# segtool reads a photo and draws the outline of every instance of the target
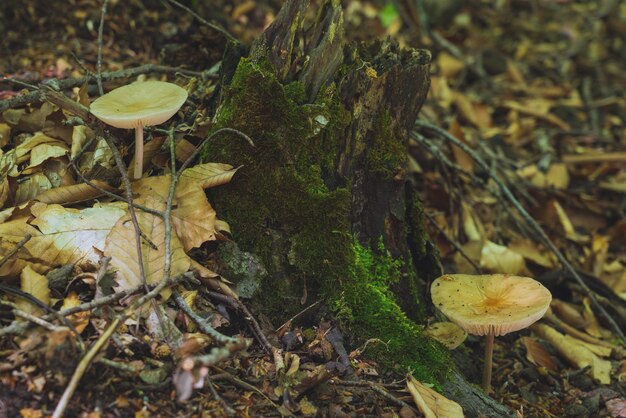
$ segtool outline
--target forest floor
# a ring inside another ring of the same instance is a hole
[[[474,150],[470,154],[431,130],[418,126],[411,136],[409,170],[419,181],[430,238],[437,246],[446,273],[508,273],[537,278],[554,293],[552,309],[537,328],[496,339],[492,396],[522,417],[626,417],[626,352],[618,331],[626,328],[626,3],[615,1],[591,2],[567,0],[428,2],[421,13],[408,1],[389,2],[349,1],[345,8],[346,34],[354,42],[390,37],[407,47],[430,49],[432,57],[430,94],[419,116],[423,123],[438,126]],[[163,314],[188,336],[176,353],[151,338],[150,328],[129,320],[119,328],[106,349],[90,364],[66,409],[66,416],[317,416],[420,416],[404,377],[383,371],[367,357],[367,347],[355,347],[336,358],[340,340],[330,332],[330,323],[301,324],[295,319],[278,328],[264,322],[262,312],[240,314],[242,307],[233,299],[190,290],[170,299]],[[89,134],[69,125],[61,111],[35,101],[0,111],[0,209],[0,249],[3,256],[13,247],[28,248],[28,243],[17,244],[30,230],[19,220],[38,218],[40,228],[55,202],[79,212],[79,203],[96,198],[81,188],[66,202],[55,188],[81,183],[69,170],[68,152],[74,158],[76,137]],[[23,326],[45,311],[13,294],[8,298],[3,287],[0,311],[0,417],[48,417],[59,403],[87,343],[98,342],[115,316],[110,307],[79,309],[70,317],[72,333],[50,314],[43,328]],[[50,7],[49,1],[3,1],[0,10],[0,107],[43,82],[76,78],[97,72],[98,38],[103,3],[95,0],[68,1],[64,7]],[[165,72],[171,78],[177,73],[205,87],[192,98],[208,113],[215,83],[209,69],[221,61],[227,38],[172,1],[110,1],[105,16],[102,40],[103,74],[154,63],[179,69]],[[107,265],[45,271],[46,259],[20,264],[1,259],[0,278],[31,267],[16,282],[2,279],[57,310],[80,305],[106,295],[95,289]],[[270,24],[281,5],[276,1],[218,1],[185,1],[190,8],[249,45]],[[249,338],[228,340],[210,366],[185,363],[217,339],[179,311],[184,304],[203,314],[203,319],[224,334]],[[500,178],[576,270],[580,281],[567,272],[532,226],[494,182],[494,177]],[[222,290],[226,283],[211,273],[215,242],[207,242],[192,254],[205,265],[204,280],[213,291]],[[120,179],[114,167],[97,159],[98,148],[78,164],[96,180]],[[212,115],[198,111],[188,139],[175,153],[180,162],[194,150]],[[154,132],[151,176],[163,175],[169,159],[165,133]],[[205,188],[226,184],[235,172],[231,166],[207,166]],[[469,336],[454,357],[482,359],[482,341]],[[279,359],[264,351],[263,344],[246,344],[267,335],[267,345],[287,349]],[[340,378],[346,358],[362,381],[356,383]],[[228,227],[213,218],[213,241],[225,241]],[[472,383],[480,382],[480,360],[462,370]],[[98,95],[77,85],[74,94],[85,106]],[[125,145],[119,151],[128,163],[133,155]],[[46,290],[33,284],[45,276]],[[477,158],[487,162],[489,170],[477,163]]]

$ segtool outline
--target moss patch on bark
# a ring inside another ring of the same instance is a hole
[[[397,278],[404,261],[391,259],[380,242],[374,244],[374,250],[364,247],[353,238],[349,217],[352,197],[349,188],[333,174],[340,142],[351,115],[342,107],[333,86],[321,91],[314,103],[305,103],[304,87],[298,82],[281,85],[269,64],[242,58],[230,85],[224,88],[223,99],[215,118],[215,129],[226,127],[238,129],[250,136],[256,144],[254,148],[237,137],[226,135],[209,144],[203,152],[203,159],[243,166],[228,186],[211,190],[211,198],[219,216],[230,224],[234,238],[243,249],[261,257],[269,273],[255,298],[265,315],[280,323],[302,309],[300,299],[306,294],[308,303],[322,297],[335,311],[356,345],[374,337],[385,343],[372,346],[371,354],[380,362],[403,371],[414,370],[417,378],[433,382],[441,381],[450,366],[445,350],[421,335],[420,328],[401,311],[388,287]],[[382,144],[378,155],[382,161],[398,150],[395,144]],[[387,137],[388,132],[380,132],[381,141]],[[383,114],[378,126],[386,126]]]

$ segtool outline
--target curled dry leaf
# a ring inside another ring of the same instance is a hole
[[[407,375],[407,387],[412,396],[414,401],[418,408],[426,418],[464,418],[463,409],[459,404],[451,400],[440,394],[416,380],[412,375]]]
[[[490,241],[488,241],[483,245],[481,253],[480,266],[494,273],[505,273],[515,275],[523,273],[526,269],[524,258],[519,254],[502,245],[499,245]]]
[[[117,291],[133,288],[142,284],[136,241],[136,232],[129,214],[127,214],[118,220],[106,238],[106,244],[104,250],[105,256],[111,257],[110,266],[116,270]],[[142,260],[146,283],[151,284],[159,283],[164,277],[164,270],[165,252],[169,249],[165,249],[165,224],[163,219],[155,215],[138,210],[136,214],[138,223],[141,230],[151,241],[150,243],[141,238]],[[169,251],[171,252],[171,267],[170,276],[175,276],[184,273],[190,269],[190,259],[186,254],[176,234],[172,233]],[[158,210],[164,210],[166,205],[157,198],[148,196],[143,201],[147,206]],[[170,294],[169,290],[162,293],[163,298],[168,298]]]
[[[36,198],[37,201],[49,204],[73,204],[94,199],[103,195],[104,194],[86,183],[72,185],[59,187],[51,189],[37,195]],[[101,188],[110,192],[114,192],[117,190],[110,186],[105,182],[97,180],[91,180],[92,183]]]
[[[526,358],[533,364],[537,366],[544,367],[552,371],[557,371],[556,363],[554,359],[548,352],[536,339],[528,337],[524,337],[521,339],[526,349]]]
[[[50,303],[50,291],[47,278],[33,270],[30,265],[26,265],[24,269],[22,270],[20,278],[21,278],[20,287],[22,291],[31,295],[47,305]],[[44,313],[41,308],[29,301],[22,298],[19,298],[16,303],[21,310],[38,317]]]
[[[567,360],[573,365],[580,368],[591,366],[590,372],[593,378],[598,380],[602,384],[610,384],[611,363],[600,358],[595,354],[581,341],[575,338],[562,334],[545,324],[535,324],[531,328],[535,333],[555,346],[560,355]]]
[[[89,320],[91,316],[91,310],[85,310],[87,311],[78,312],[74,314],[69,315],[68,318],[80,334],[89,324]],[[63,301],[62,309],[66,309],[74,307],[79,306],[81,302],[77,294],[72,290]]]
[[[186,251],[198,247],[207,241],[216,239],[216,213],[207,200],[204,189],[221,185],[229,182],[237,170],[230,165],[213,163],[207,163],[187,169],[182,174],[176,190],[173,203],[175,208],[172,212],[172,224]],[[169,192],[170,182],[170,175],[144,178],[133,183],[133,192],[137,194],[136,203],[145,204],[145,198],[152,197],[165,203]]]
[[[28,262],[34,270],[41,273],[59,265],[70,264],[97,265],[100,258],[98,251],[104,250],[105,238],[117,220],[124,214],[124,210],[114,205],[110,205],[79,210],[65,208],[59,205],[49,205],[39,202],[20,208],[13,208],[11,212],[13,217],[0,224],[0,256],[12,250],[28,233],[32,237],[17,254],[0,268],[0,277],[11,277],[17,275]]]

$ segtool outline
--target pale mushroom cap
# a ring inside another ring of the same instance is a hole
[[[492,333],[496,336],[502,335],[525,328],[543,317],[549,306],[552,298],[550,291],[537,281],[531,278],[501,274],[485,275],[472,275],[457,274],[441,276],[431,284],[431,294],[434,305],[451,320],[471,334],[476,335],[486,335]]]
[[[187,99],[187,91],[175,84],[161,81],[138,82],[117,88],[95,100],[91,105],[90,112],[99,119],[111,126],[128,129],[161,124],[169,119],[177,112]]]

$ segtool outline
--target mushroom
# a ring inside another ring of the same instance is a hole
[[[171,118],[181,107],[187,99],[187,91],[175,84],[161,81],[146,81],[144,82],[136,82],[113,90],[97,99],[91,104],[90,111],[94,116],[111,126],[126,129],[135,128],[135,160],[133,178],[137,179],[141,178],[143,169],[143,127],[161,124]]]
[[[476,275],[455,274],[441,276],[432,283],[431,288],[432,301],[437,308],[452,321],[471,334],[486,337],[482,385],[486,392],[490,392],[493,347],[494,337],[507,334],[527,327],[541,318],[546,313],[552,298],[550,291],[537,281],[530,278],[504,274]]]

